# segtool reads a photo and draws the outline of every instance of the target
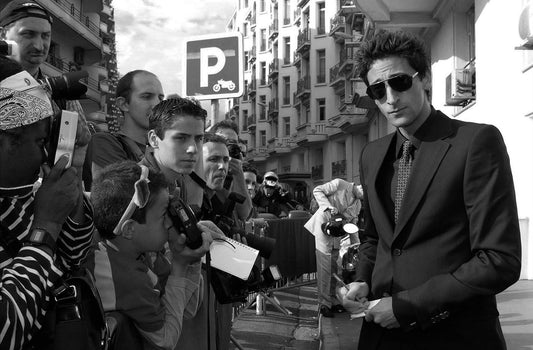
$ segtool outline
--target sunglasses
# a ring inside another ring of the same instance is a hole
[[[398,92],[402,92],[406,91],[412,87],[413,79],[419,74],[416,71],[413,75],[403,74],[388,79],[368,86],[366,92],[369,97],[375,100],[379,100],[383,98],[386,94],[386,88],[385,84],[388,83],[389,87]]]
[[[134,213],[137,208],[143,209],[146,206],[149,200],[150,195],[150,191],[148,185],[149,181],[148,177],[149,173],[149,169],[145,165],[140,165],[141,169],[141,174],[139,180],[135,181],[134,187],[135,191],[131,200],[119,221],[113,231],[116,236],[120,234],[122,225],[133,216]]]

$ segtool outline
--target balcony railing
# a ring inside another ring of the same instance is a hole
[[[341,71],[347,68],[351,68],[353,66],[356,55],[358,49],[359,48],[355,47],[346,46],[341,49],[340,54],[340,67]]]
[[[310,75],[309,77],[308,75],[301,78],[297,81],[297,85],[296,96],[300,97],[300,96],[310,92],[311,85],[310,80]]]
[[[249,52],[249,61],[251,62],[256,60],[256,46],[254,45]]]
[[[254,129],[256,126],[256,118],[255,114],[251,114],[250,116],[249,114],[247,121],[248,129]]]
[[[297,50],[298,52],[303,51],[310,48],[311,40],[310,30],[309,28],[305,28],[299,32],[297,42]]]
[[[337,14],[330,22],[330,35],[336,33],[334,32],[340,31],[344,32],[345,30],[346,21],[344,16]]]
[[[269,27],[270,38],[273,39],[275,39],[278,35],[279,26],[278,25],[278,20],[277,18],[273,20]]]
[[[255,94],[256,92],[256,81],[257,80],[253,79],[252,80],[248,85],[249,96],[250,95]]]
[[[334,162],[331,163],[332,171],[332,177],[342,177],[346,176],[347,172],[346,173],[347,168],[347,164],[346,160],[342,160]]]
[[[269,76],[271,76],[271,77],[278,74],[279,72],[279,65],[280,59],[275,58],[270,64],[269,67]]]
[[[62,72],[68,72],[70,67],[69,63],[62,59],[53,55],[49,54],[46,59],[46,62],[53,66]]]
[[[277,115],[279,110],[279,99],[277,98],[273,98],[268,104],[268,114],[273,117]]]
[[[100,29],[98,25],[93,22],[77,7],[73,4],[67,1],[63,0],[54,0],[54,3],[59,7],[67,14],[87,28],[91,32],[96,36],[100,37]]]

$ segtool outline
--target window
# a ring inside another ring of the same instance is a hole
[[[291,93],[290,84],[290,78],[289,76],[285,76],[284,78],[283,76],[283,105],[290,105],[290,97]]]
[[[245,51],[244,56],[244,70],[247,71],[250,69],[249,59],[250,57],[250,53],[249,51]]]
[[[266,8],[265,10],[265,0],[261,0],[259,1],[260,3],[260,12],[265,12]]]
[[[242,110],[243,113],[242,131],[246,131],[248,126],[248,110]]]
[[[283,9],[284,7],[284,17],[283,24],[285,25],[290,24],[290,0],[284,0]]]
[[[249,94],[248,81],[249,80],[244,80],[244,89],[243,98],[242,96],[243,100],[244,101],[248,101],[249,97],[248,92]]]
[[[260,51],[266,51],[266,29],[261,29],[260,32],[260,41],[261,39],[260,46]]]
[[[244,7],[248,7],[249,6],[248,1],[249,0],[244,0]]]
[[[260,85],[266,85],[266,77],[267,75],[266,70],[266,62],[261,62],[260,65]]]
[[[317,20],[317,32],[320,36],[320,34],[325,34],[325,21],[326,23],[325,16],[325,3],[322,2],[317,4],[317,12],[318,16]]]
[[[265,120],[266,118],[266,95],[261,95],[259,101],[259,120]]]
[[[317,84],[325,83],[326,81],[326,59],[325,50],[317,50]]]
[[[326,119],[326,100],[323,98],[319,99],[317,99],[317,108],[318,120],[321,121],[325,121]]]
[[[261,130],[260,133],[260,146],[262,147],[266,147],[266,132],[265,130]]]
[[[286,65],[291,63],[291,58],[290,41],[290,37],[284,37],[284,64],[286,64]]]
[[[283,120],[283,136],[289,137],[290,135],[290,117],[284,117]]]
[[[248,37],[249,32],[248,27],[249,26],[248,22],[244,22],[243,25],[243,29],[242,29],[244,37]]]

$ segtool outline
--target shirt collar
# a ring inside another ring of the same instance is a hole
[[[422,125],[416,130],[411,138],[411,142],[415,148],[415,151],[419,149],[424,135],[427,133],[427,125],[429,125],[433,122],[430,121],[436,116],[436,111],[432,105],[430,115]],[[396,133],[396,157],[400,159],[402,152],[402,146],[405,141],[407,141],[407,137],[406,139],[397,128]]]

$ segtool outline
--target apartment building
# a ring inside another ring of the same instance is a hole
[[[335,177],[358,182],[357,162],[361,148],[367,141],[369,121],[375,111],[366,109],[363,103],[356,107],[354,97],[358,82],[350,76],[353,65],[353,55],[363,37],[364,16],[351,1],[297,0],[240,0],[236,11],[228,26],[228,30],[239,30],[244,36],[246,90],[243,97],[232,101],[233,117],[238,122],[242,138],[248,141],[248,159],[263,172],[271,170],[277,172],[281,182],[287,183],[296,198],[303,202],[307,202],[314,187]]]
[[[85,81],[88,87],[87,98],[80,100],[88,119],[97,130],[107,130],[109,121],[109,128],[115,129],[119,126],[115,117],[108,115],[111,111],[112,100],[118,77],[114,43],[115,39],[113,9],[110,0],[85,1],[81,0],[34,0],[49,11],[54,20],[52,27],[52,40],[47,60],[42,66],[43,72],[50,76],[58,76],[74,70],[84,70],[88,72],[88,77]],[[10,0],[0,0],[0,9],[5,6]]]

